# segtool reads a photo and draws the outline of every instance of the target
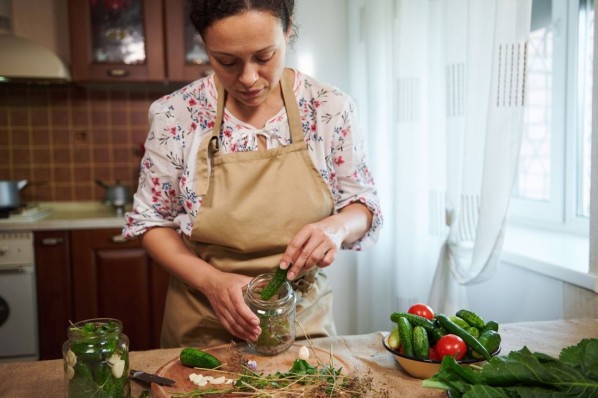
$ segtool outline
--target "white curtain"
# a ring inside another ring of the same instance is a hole
[[[465,286],[491,277],[498,264],[502,244],[503,226],[517,162],[523,117],[525,53],[531,13],[531,0],[370,0],[351,3],[351,37],[353,94],[357,99],[367,137],[368,146],[385,214],[385,224],[380,242],[375,248],[359,255],[360,332],[388,328],[390,311],[406,310],[413,302],[428,302],[437,312],[449,312],[468,306]]]

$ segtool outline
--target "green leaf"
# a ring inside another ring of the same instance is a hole
[[[424,380],[422,386],[449,390],[452,397],[476,398],[509,397],[553,398],[570,397],[598,398],[598,379],[594,376],[598,375],[598,339],[587,339],[581,341],[578,345],[564,349],[558,359],[542,353],[532,353],[526,346],[518,351],[512,351],[506,356],[498,356],[491,358],[479,371],[469,367],[465,372],[450,361],[443,360],[440,371],[430,379]]]

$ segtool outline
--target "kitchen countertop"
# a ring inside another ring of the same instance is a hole
[[[331,350],[337,356],[343,359],[356,371],[370,372],[374,382],[374,389],[388,392],[390,397],[446,397],[445,391],[421,387],[421,380],[415,379],[404,373],[391,354],[382,347],[383,332],[369,334],[316,339],[312,340],[313,345],[325,350]],[[534,352],[541,352],[558,358],[561,349],[576,344],[584,338],[598,338],[598,319],[587,319],[583,320],[562,320],[505,324],[501,324],[502,354],[521,349],[524,345]],[[64,396],[63,360],[49,361],[0,363],[0,396],[4,398],[17,398],[42,396],[55,397]],[[130,352],[130,368],[154,372],[178,355],[180,348]],[[131,380],[132,397],[137,398],[148,386]],[[381,395],[372,391],[372,397]]]
[[[8,232],[13,231],[69,230],[82,229],[122,228],[124,224],[124,211],[119,215],[112,206],[99,202],[87,201],[89,202],[39,202],[39,214],[43,217],[37,218],[36,213],[31,213],[31,217],[23,217],[19,216],[6,219],[0,219],[0,231]]]

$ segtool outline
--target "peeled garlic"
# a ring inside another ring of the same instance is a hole
[[[307,347],[306,346],[302,346],[299,350],[298,357],[299,359],[307,361],[309,358],[309,351]]]
[[[68,350],[66,354],[66,362],[70,367],[74,367],[75,366],[77,362],[77,358],[73,351],[69,350]]]
[[[215,378],[212,381],[211,379],[211,384],[217,385],[220,384],[224,384],[226,382],[226,378],[223,376],[219,376],[221,377]]]
[[[116,353],[113,353],[109,359],[106,361],[111,365],[113,365],[120,360],[121,360],[120,356]]]
[[[199,374],[195,374],[193,372],[189,377],[190,381],[191,381],[196,385],[200,387],[202,387],[208,384],[208,380],[205,379],[203,375]]]
[[[111,369],[112,375],[117,379],[121,378],[123,374],[125,366],[125,361],[121,359],[118,359],[113,365],[112,363]]]
[[[68,365],[66,369],[66,372],[69,380],[73,378],[75,373],[74,368],[72,366]]]

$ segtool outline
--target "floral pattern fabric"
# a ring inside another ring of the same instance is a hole
[[[196,194],[194,188],[197,182],[196,164],[201,141],[212,132],[215,122],[217,102],[217,92],[212,75],[193,82],[169,95],[160,98],[151,105],[149,113],[150,129],[145,145],[145,152],[142,160],[138,189],[134,197],[133,210],[125,214],[126,224],[123,230],[123,237],[130,239],[140,236],[152,227],[169,227],[190,236],[195,216],[201,211],[202,197]],[[382,216],[373,178],[367,166],[363,144],[353,102],[347,95],[332,86],[320,82],[295,70],[294,92],[298,102],[305,140],[311,159],[330,190],[335,201],[335,212],[352,203],[359,202],[367,206],[374,215],[371,227],[361,239],[345,248],[359,250],[369,247],[376,241],[382,224]],[[258,136],[264,136],[268,149],[290,144],[291,140],[286,111],[283,107],[261,130],[239,120],[225,110],[219,138],[219,148],[222,154],[258,150]]]

